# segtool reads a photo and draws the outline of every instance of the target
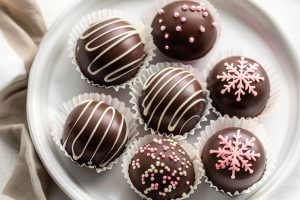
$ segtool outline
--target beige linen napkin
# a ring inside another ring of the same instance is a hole
[[[35,152],[27,127],[26,110],[27,77],[38,46],[46,30],[42,15],[34,0],[0,0],[0,93],[0,137],[5,142],[10,143],[18,156],[10,175],[0,195],[0,199],[29,199],[45,199],[45,189],[50,179],[48,175]],[[5,160],[0,160],[0,170],[5,161]],[[15,54],[16,59],[11,59],[15,57],[9,55]],[[0,151],[4,150],[0,146]],[[11,47],[12,51],[8,51]],[[0,171],[0,174],[5,172]]]

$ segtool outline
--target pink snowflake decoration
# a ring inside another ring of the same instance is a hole
[[[244,143],[240,141],[241,137],[242,137],[240,134],[240,130],[237,130],[237,134],[233,136],[233,140],[228,140],[228,136],[224,138],[222,135],[217,136],[220,140],[219,144],[224,147],[219,147],[218,150],[210,150],[210,154],[217,154],[217,158],[219,158],[219,159],[215,165],[215,166],[217,170],[222,169],[228,168],[232,173],[231,175],[231,179],[235,179],[236,172],[239,172],[242,168],[246,172],[253,173],[253,169],[251,169],[252,164],[248,162],[252,160],[255,161],[257,157],[260,157],[260,153],[255,153],[255,151],[251,151],[250,149],[254,146],[255,138],[256,137],[252,137],[249,141],[247,138]]]
[[[216,79],[221,79],[222,82],[228,82],[224,84],[224,89],[220,92],[223,94],[227,92],[230,93],[232,88],[232,90],[236,89],[235,93],[233,94],[237,95],[236,101],[241,101],[241,95],[245,95],[246,92],[255,96],[257,96],[257,92],[255,90],[255,86],[251,85],[254,82],[258,82],[263,81],[266,79],[265,78],[256,73],[258,69],[259,65],[257,63],[251,64],[244,58],[246,57],[241,57],[238,61],[238,65],[234,67],[234,63],[229,64],[227,62],[223,65],[225,65],[227,72],[227,73],[223,72],[222,75],[218,75]]]

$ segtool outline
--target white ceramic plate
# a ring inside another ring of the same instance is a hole
[[[68,58],[66,45],[70,31],[75,23],[84,15],[97,9],[107,8],[118,9],[138,17],[154,2],[147,0],[129,0],[125,1],[111,0],[80,0],[56,20],[43,40],[33,65],[30,76],[27,106],[29,126],[33,142],[40,157],[50,174],[63,191],[72,199],[109,199],[113,200],[122,199],[138,199],[137,195],[131,189],[124,179],[119,165],[112,170],[99,174],[92,170],[78,167],[59,151],[52,140],[50,133],[50,125],[56,109],[64,102],[81,93],[88,92],[97,92],[109,94],[118,97],[127,103],[129,98],[128,90],[122,91],[117,94],[111,90],[107,91],[88,85],[85,81],[80,79],[80,75],[71,64],[70,58]],[[272,194],[282,184],[294,168],[298,160],[300,149],[299,141],[300,136],[299,121],[299,83],[300,78],[299,65],[293,46],[282,31],[263,10],[247,0],[233,0],[229,1],[219,0],[211,0],[222,16],[221,21],[224,29],[219,49],[233,48],[246,49],[262,55],[269,60],[279,76],[282,86],[282,92],[277,110],[270,116],[263,121],[272,140],[275,150],[275,154],[278,160],[278,165],[272,177],[261,187],[247,196],[241,196],[237,198],[260,199],[270,198]],[[207,184],[202,184],[191,199],[227,199],[223,195],[210,189]],[[210,53],[201,63],[205,63],[211,55]]]

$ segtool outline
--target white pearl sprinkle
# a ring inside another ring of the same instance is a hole
[[[167,33],[164,35],[165,39],[168,39],[169,38],[169,34]]]
[[[161,26],[160,29],[162,31],[166,30],[166,26]]]
[[[181,22],[186,22],[187,18],[186,20],[186,17],[182,17],[181,20]]]
[[[169,46],[167,45],[165,45],[165,49],[168,50],[169,50]]]
[[[174,12],[174,17],[177,18],[181,15],[177,12]]]
[[[204,12],[203,15],[205,17],[209,16],[208,15],[208,12]]]
[[[158,13],[160,14],[160,15],[165,13],[166,12],[162,9],[160,9]]]
[[[182,10],[186,11],[188,8],[189,7],[185,4],[182,6]]]
[[[217,22],[213,22],[212,25],[213,27],[217,27],[218,23],[217,25]]]
[[[190,37],[189,40],[190,43],[194,43],[195,40],[194,37]]]
[[[163,21],[163,19],[159,19],[159,23],[162,23]]]
[[[181,32],[179,31],[183,31],[182,30],[181,26],[176,26],[176,31]]]
[[[199,30],[200,28],[200,32],[204,33],[206,31],[204,26],[200,26]]]

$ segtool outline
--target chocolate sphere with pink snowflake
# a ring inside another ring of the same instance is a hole
[[[263,67],[253,59],[242,56],[232,56],[224,59],[217,63],[210,72],[207,78],[207,88],[210,92],[210,97],[212,100],[212,104],[216,109],[219,112],[223,115],[225,115],[248,118],[249,117],[253,118],[261,114],[265,108],[270,97],[270,82],[267,74]]]
[[[171,58],[178,60],[190,61],[198,59],[206,55],[211,50],[215,43],[217,37],[218,25],[207,6],[207,3],[201,3],[193,1],[176,1],[167,5],[159,10],[153,20],[151,26],[153,29],[152,34],[154,43],[163,54]]]
[[[249,131],[241,128],[233,128],[235,127],[223,129],[216,133],[208,140],[203,149],[202,156],[203,163],[206,175],[209,181],[219,189],[224,191],[225,193],[229,192],[233,195],[236,191],[240,193],[258,182],[262,177],[266,168],[266,154],[263,145],[255,135]]]

